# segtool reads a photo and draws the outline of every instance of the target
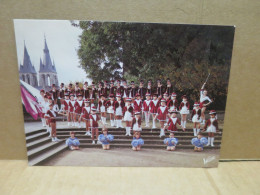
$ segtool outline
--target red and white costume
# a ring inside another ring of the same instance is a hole
[[[123,116],[123,109],[125,105],[123,101],[124,100],[119,100],[121,101],[116,101],[114,107],[116,117],[117,116]]]
[[[218,122],[216,118],[212,118],[208,119],[205,125],[204,129],[208,129],[205,131],[211,133],[216,133],[216,132],[218,129]]]
[[[181,125],[181,124],[180,120],[176,117],[175,118],[171,117],[170,117],[167,123],[168,129],[168,131],[172,132],[176,132],[177,130],[177,124]]]
[[[157,111],[157,119],[160,121],[166,121],[168,112],[168,108],[165,106],[160,106]]]
[[[91,108],[90,106],[86,106],[82,108],[82,117],[87,120],[91,119],[90,118]]]
[[[81,114],[83,106],[84,106],[84,101],[82,100],[77,100],[74,105],[75,109],[75,113],[80,114]]]
[[[75,109],[75,107],[76,101],[74,100],[72,101],[71,99],[69,102],[69,112],[74,113]]]
[[[167,107],[171,110],[172,110],[176,109],[177,111],[178,103],[177,99],[173,100],[172,99],[167,103]]]
[[[190,105],[188,101],[182,101],[179,108],[180,112],[180,114],[189,114],[189,111]]]
[[[134,111],[137,112],[141,112],[142,110],[142,100],[141,99],[137,100],[137,98],[134,102]]]
[[[212,102],[212,101],[208,96],[204,96],[203,93],[204,90],[202,88],[200,91],[200,108],[202,108],[204,103],[205,104],[208,102],[206,101]]]
[[[143,112],[149,112],[151,108],[150,105],[150,104],[152,100],[144,100],[143,105]]]
[[[157,98],[157,100],[151,100],[150,107],[150,113],[155,114],[157,114],[158,108],[160,104],[160,102]]]
[[[108,100],[105,105],[106,105],[107,109],[107,113],[112,114],[116,113],[115,112],[114,108],[115,106],[115,102],[117,101]]]
[[[57,112],[53,110],[48,110],[45,115],[45,116],[50,117],[49,121],[51,122],[49,123],[56,123],[56,121],[55,117],[57,116]],[[53,117],[55,118],[50,118]]]
[[[69,110],[69,104],[70,100],[69,99],[65,99],[63,103],[64,107],[64,110],[67,111]]]
[[[133,114],[133,110],[134,110],[132,106],[130,105],[126,105],[123,110],[124,116],[124,121],[132,121]]]
[[[200,119],[201,115],[201,109],[200,108],[196,109],[198,108],[194,108],[192,111],[192,115],[191,116],[192,122],[200,123],[201,121],[201,117]]]
[[[90,119],[92,122],[92,126],[90,127],[97,128],[98,128],[98,122],[100,119],[98,115],[96,114],[92,114],[90,115]]]
[[[99,111],[104,113],[105,111],[106,113],[106,101],[101,99],[100,101],[99,99],[98,105],[98,109]]]

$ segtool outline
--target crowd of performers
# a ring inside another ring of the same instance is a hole
[[[133,134],[133,140],[132,142],[133,150],[140,150],[144,142],[141,136],[142,126],[142,115],[144,115],[145,127],[156,128],[156,120],[158,120],[160,125],[160,137],[164,136],[167,129],[170,133],[170,138],[165,138],[164,142],[167,146],[167,150],[175,150],[178,139],[174,137],[174,133],[177,132],[177,124],[185,131],[187,121],[187,117],[190,112],[191,106],[186,95],[181,96],[182,101],[178,103],[176,94],[171,83],[170,79],[167,79],[167,85],[163,86],[161,80],[157,80],[157,86],[153,88],[151,79],[147,83],[147,87],[143,86],[145,81],[141,80],[138,87],[132,80],[129,87],[126,80],[123,80],[99,82],[97,87],[93,81],[90,86],[86,81],[81,89],[78,82],[73,87],[72,83],[65,87],[64,83],[61,83],[58,89],[53,83],[51,91],[40,90],[41,98],[39,102],[42,109],[42,123],[44,127],[46,126],[51,138],[54,142],[59,140],[56,136],[56,121],[58,113],[67,117],[68,126],[81,127],[82,122],[85,123],[86,129],[85,136],[92,136],[92,144],[102,143],[104,149],[109,149],[109,142],[113,140],[113,136],[108,133],[106,128],[107,122],[107,114],[110,121],[110,126],[113,127],[126,129],[126,136],[131,136],[131,131]],[[210,118],[206,121],[205,116],[206,107],[213,101],[207,95],[207,91],[204,83],[200,91],[200,97],[199,101],[194,103],[190,119],[193,123],[193,131],[195,138],[192,139],[192,143],[195,147],[196,151],[201,151],[205,145],[214,147],[214,135],[218,130],[218,123],[215,110],[211,110],[209,114]],[[79,142],[75,137],[72,131],[71,136],[66,143],[72,149],[78,149]],[[103,127],[103,134],[99,135],[98,130],[100,120]],[[202,124],[202,131],[208,132],[208,139],[202,137],[201,129]],[[180,113],[181,119],[177,119],[177,113]],[[152,124],[150,125],[150,116],[152,116]],[[123,120],[125,123],[125,128],[122,124]]]

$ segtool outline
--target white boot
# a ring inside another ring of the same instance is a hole
[[[119,126],[120,128],[124,128],[122,124],[122,120],[119,120]]]
[[[47,126],[46,131],[48,134],[49,130],[49,126]]]
[[[114,120],[113,124],[115,124],[112,126],[116,127],[116,121],[118,120]]]
[[[159,135],[160,139],[162,136],[166,136],[165,135],[164,129],[161,129],[160,132],[160,137]]]
[[[211,137],[208,137],[208,144],[205,146],[209,146],[211,143]]]
[[[55,142],[55,137],[52,137],[52,142]]]
[[[110,120],[110,124],[112,128],[114,125],[114,121],[112,120]]]
[[[156,128],[155,121],[156,120],[153,120],[153,124],[152,128],[155,129]]]
[[[92,144],[95,144],[95,141],[93,139]]]
[[[183,121],[183,127],[186,128],[186,121]]]
[[[70,122],[68,122],[68,126],[70,126]]]
[[[78,127],[81,128],[81,125],[79,121],[78,123]]]
[[[184,127],[183,122],[181,119],[181,126]]]
[[[197,136],[200,131],[200,129],[197,129]]]
[[[59,142],[61,140],[56,137],[54,138],[56,142]]]
[[[131,136],[131,127],[128,127],[128,135]]]
[[[41,118],[42,124],[43,127],[47,126],[45,125],[45,121],[44,118]]]
[[[197,136],[196,128],[193,128],[194,136]]]
[[[124,128],[126,129],[126,133],[125,135],[126,137],[129,133],[128,132],[128,127]]]
[[[213,145],[214,141],[214,137],[212,137],[211,140],[211,147],[214,147],[214,143]]]

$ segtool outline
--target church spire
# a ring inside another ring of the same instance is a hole
[[[32,65],[30,57],[28,53],[27,48],[24,40],[24,54],[23,63],[24,64],[20,65],[20,70],[18,71],[25,73],[31,73],[36,74],[36,72],[33,66]]]

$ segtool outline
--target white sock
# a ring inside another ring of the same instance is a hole
[[[200,130],[198,127],[197,131],[197,135],[200,131]]]
[[[205,120],[203,120],[203,125],[205,122]]]
[[[193,128],[194,136],[197,136],[196,128]]]
[[[115,125],[114,124],[113,122],[115,121],[111,120],[110,121],[111,126]]]
[[[128,127],[124,128],[126,129],[126,135],[128,135]]]
[[[211,143],[211,137],[208,137],[208,143],[207,145],[208,147]]]
[[[214,146],[214,137],[212,137],[211,140],[211,146]]]
[[[116,122],[116,127],[119,127],[119,120],[115,120]]]

